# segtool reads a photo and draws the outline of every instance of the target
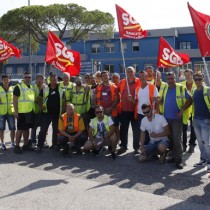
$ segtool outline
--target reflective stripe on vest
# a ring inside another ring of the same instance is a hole
[[[119,114],[122,110],[122,97],[121,97],[125,89],[126,85],[126,79],[122,79],[124,80],[121,80],[119,87],[120,91],[120,102],[118,108],[118,109]],[[135,82],[133,83],[137,83],[137,86],[140,86],[141,84],[140,80],[139,79],[135,77]]]
[[[14,113],[13,98],[13,89],[14,89],[11,85],[9,88],[7,92],[6,92],[2,86],[0,86],[0,115],[4,115],[8,113],[8,114],[12,115]]]
[[[101,104],[102,86],[103,85],[98,85],[96,88],[96,104],[99,105]],[[112,103],[115,101],[115,92],[116,88],[117,88],[115,84],[110,84],[111,97]],[[113,107],[112,110],[112,117],[116,117],[117,115],[117,107]]]
[[[163,93],[164,89],[168,84],[165,82],[161,82],[161,85],[159,90],[159,94],[160,100],[163,96]],[[159,104],[159,108],[161,115],[163,112],[163,105],[161,104]]]
[[[30,84],[30,89],[25,83],[21,82],[23,83],[16,85],[19,87],[20,91],[20,96],[18,98],[18,113],[28,113],[34,110],[35,94],[33,90],[31,85]]]
[[[79,130],[79,121],[80,115],[75,113],[74,112],[73,121],[73,128],[74,132],[78,132]],[[66,132],[66,129],[68,125],[68,117],[67,113],[64,113],[60,118],[63,122],[64,129]]]
[[[34,112],[36,113],[40,113],[41,111],[41,109],[39,105],[38,104],[37,99],[39,95],[40,91],[36,83],[35,85],[34,83],[33,88],[35,95],[35,101]]]
[[[95,137],[98,132],[98,128],[97,123],[98,120],[97,117],[95,117],[92,122],[91,126],[93,130],[93,136]],[[106,130],[106,132],[109,132],[110,130],[108,122],[109,120],[109,116],[105,115],[104,114],[104,118],[103,121],[102,121],[99,123],[103,122],[104,123]]]
[[[85,87],[81,87],[81,88],[78,93],[76,90],[76,86],[74,86],[71,90],[70,98],[70,102],[75,106],[75,112],[81,114],[82,114],[88,111],[90,106],[90,97],[89,93],[86,92]]]

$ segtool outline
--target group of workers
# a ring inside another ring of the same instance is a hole
[[[183,169],[183,152],[193,153],[196,145],[196,138],[200,151],[200,161],[193,166],[206,166],[210,170],[210,89],[204,84],[204,75],[198,71],[195,75],[191,69],[184,70],[185,81],[177,83],[175,74],[171,72],[166,72],[166,82],[162,82],[161,72],[149,66],[136,77],[136,70],[130,65],[126,70],[126,78],[121,80],[119,74],[114,73],[111,78],[108,71],[97,72],[93,74],[86,74],[83,81],[82,75],[76,75],[74,84],[70,80],[70,74],[65,72],[62,77],[62,81],[58,83],[58,77],[54,73],[50,74],[46,84],[44,76],[39,73],[36,77],[36,83],[31,86],[31,75],[28,71],[24,73],[22,83],[10,87],[10,77],[6,74],[1,76],[2,82],[0,89],[0,132],[1,148],[5,151],[4,134],[7,120],[11,138],[11,146],[16,154],[20,154],[24,151],[33,151],[42,152],[47,143],[46,139],[49,126],[52,122],[52,144],[50,148],[57,150],[61,150],[64,156],[68,156],[75,152],[79,154],[91,152],[95,155],[99,155],[106,149],[112,159],[128,151],[128,130],[131,123],[133,135],[133,144],[134,154],[138,156],[140,162],[158,157],[160,165],[166,162],[174,163],[177,169]],[[188,122],[190,126],[190,140],[187,139]],[[23,147],[19,146],[23,137]],[[41,127],[38,134],[37,127]],[[118,143],[120,148],[116,151]]]

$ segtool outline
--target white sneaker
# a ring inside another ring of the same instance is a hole
[[[4,150],[6,150],[6,147],[4,143],[1,144],[1,149]]]
[[[14,142],[13,144],[12,142],[10,145],[10,148],[14,148],[15,146]]]

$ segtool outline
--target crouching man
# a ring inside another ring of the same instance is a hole
[[[116,158],[115,150],[116,152],[117,139],[114,133],[115,129],[114,124],[110,116],[104,115],[104,110],[102,106],[98,104],[95,108],[95,111],[96,117],[92,119],[89,125],[88,136],[89,136],[89,140],[85,143],[84,148],[85,151],[88,151],[93,150],[94,154],[98,155],[101,150],[104,146],[108,146],[111,150],[111,156],[114,161]]]
[[[140,126],[141,131],[140,142],[140,147],[141,153],[139,157],[139,161],[141,162],[148,159],[149,158],[156,153],[156,154],[160,155],[159,162],[161,164],[165,163],[165,156],[166,152],[169,147],[169,141],[167,136],[170,134],[170,130],[168,124],[166,120],[162,115],[158,114],[153,115],[150,105],[144,104],[141,106],[143,113],[146,116],[142,119],[141,128]],[[150,142],[146,145],[144,145],[145,139],[145,133],[146,129],[149,133],[150,138]]]
[[[85,128],[83,120],[80,116],[80,115],[74,112],[74,105],[72,104],[67,104],[66,109],[66,113],[60,116],[59,120],[58,131],[59,129],[59,134],[57,139],[57,143],[62,147],[63,147],[63,155],[65,156],[69,155],[69,149],[74,149],[76,150],[78,154],[82,154],[81,148],[87,140],[87,136],[84,132]]]

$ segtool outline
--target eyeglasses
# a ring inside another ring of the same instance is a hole
[[[202,81],[202,78],[197,78],[195,79],[193,80],[195,81]]]
[[[32,77],[23,77],[26,79],[30,79]]]
[[[104,112],[102,111],[98,111],[94,113],[98,114],[102,114]]]
[[[144,114],[145,115],[149,114],[151,110],[149,110],[142,113]]]

